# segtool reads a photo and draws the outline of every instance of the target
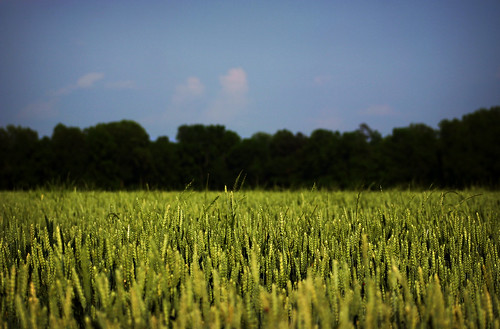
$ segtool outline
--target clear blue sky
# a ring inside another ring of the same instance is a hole
[[[50,134],[57,123],[85,128],[99,123],[127,119],[137,121],[146,129],[152,140],[164,134],[174,141],[178,125],[195,123],[222,124],[246,138],[259,131],[271,133],[284,128],[309,135],[316,128],[353,132],[363,121],[386,136],[393,128],[421,122],[434,127],[444,118],[456,118],[480,108],[500,105],[500,1],[193,1],[106,1],[85,0],[43,1],[0,0],[0,127],[12,124],[34,128],[41,136]]]

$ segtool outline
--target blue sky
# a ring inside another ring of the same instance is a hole
[[[178,125],[195,123],[222,124],[246,138],[259,131],[271,133],[283,128],[307,134],[318,128],[353,132],[362,122],[386,135],[395,127],[403,127],[413,123],[424,123],[434,127],[444,118],[454,118],[481,108],[500,104],[500,1],[171,1],[87,1],[0,0],[0,126],[11,124],[34,128],[41,136],[50,134],[57,123],[85,128],[99,123],[127,119],[137,121],[146,129],[152,140],[164,134],[174,141]]]

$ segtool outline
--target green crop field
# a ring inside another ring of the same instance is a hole
[[[0,192],[0,328],[9,328],[350,328],[500,328],[500,193],[476,190],[451,192],[441,191],[414,192],[410,191],[346,192],[306,191],[265,192],[261,191],[181,192],[115,192],[39,191],[25,192]]]

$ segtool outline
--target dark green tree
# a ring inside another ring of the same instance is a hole
[[[9,162],[10,152],[10,148],[9,143],[10,143],[8,134],[7,129],[0,128],[0,189],[11,189],[10,182],[10,173],[12,169],[10,168],[11,164]]]
[[[340,144],[341,136],[339,132],[334,132],[323,129],[316,129],[311,135],[306,142],[301,153],[300,160],[300,168],[302,180],[310,187],[315,183],[320,187],[325,187],[330,188],[338,185],[342,175],[339,156],[340,152]]]
[[[440,156],[442,167],[442,175],[443,183],[450,186],[459,187],[465,187],[473,185],[499,186],[500,184],[500,107],[494,107],[489,110],[485,109],[481,109],[473,113],[463,116],[461,121],[457,119],[451,120],[444,120],[439,123],[440,130],[439,134],[440,142]]]
[[[384,141],[382,149],[382,156],[384,160],[384,166],[386,169],[382,174],[383,185],[387,185],[391,186],[412,183],[417,186],[423,186],[428,187],[432,184],[438,183],[440,168],[438,154],[438,133],[433,129],[423,124],[411,124],[409,127],[393,129],[392,135],[387,137]]]
[[[241,140],[235,132],[227,130],[221,125],[212,125],[206,126],[199,124],[194,125],[183,125],[178,128],[177,139],[178,143],[179,157],[182,168],[184,181],[189,182],[195,179],[195,185],[200,188],[205,187],[208,180],[208,187],[217,189],[233,183],[238,174],[238,169],[228,167],[229,157],[233,149],[237,147]]]
[[[300,175],[300,159],[301,151],[307,140],[305,136],[300,133],[295,134],[285,129],[276,132],[271,138],[269,147],[270,153],[270,158],[266,167],[269,173],[271,186],[282,187],[300,186],[301,182],[299,181]]]
[[[263,132],[254,133],[250,138],[243,139],[232,151],[229,158],[229,165],[234,171],[239,170],[245,176],[245,185],[257,188],[263,188],[268,187],[269,175],[267,168],[270,158],[270,143],[272,136]]]
[[[372,165],[373,158],[367,136],[360,130],[357,130],[352,132],[344,132],[341,137],[340,142],[340,151],[337,159],[338,163],[338,171],[341,175],[339,178],[339,186],[342,188],[357,188],[362,186],[366,187],[372,184],[372,176],[370,173],[370,169]]]
[[[50,144],[52,158],[51,165],[54,179],[59,182],[69,181],[71,183],[76,183],[80,185],[84,185],[83,178],[85,177],[87,168],[89,161],[89,154],[85,136],[79,127],[67,127],[60,123],[54,129],[51,137]]]
[[[157,138],[155,142],[151,143],[150,148],[151,156],[153,160],[153,169],[147,179],[147,180],[151,187],[173,189],[183,189],[185,182],[180,179],[183,170],[179,164],[179,158],[177,150],[177,144],[170,142],[167,136],[162,136]]]
[[[215,189],[233,185],[237,176],[242,172],[247,186],[263,188],[309,187],[313,184],[328,188],[356,188],[382,185],[386,187],[414,185],[427,188],[432,184],[439,187],[500,186],[500,106],[489,109],[482,109],[457,119],[441,121],[439,131],[422,124],[412,124],[408,127],[394,129],[391,135],[384,137],[364,123],[356,131],[341,133],[321,129],[315,130],[309,137],[282,129],[273,134],[259,133],[243,140],[235,133],[220,125],[184,125],[178,128],[177,143],[172,142],[166,137],[161,137],[152,143],[143,127],[135,122],[126,120],[101,124],[81,130],[59,124],[54,128],[52,136],[39,139],[36,131],[11,125],[0,129],[0,189],[24,189],[70,182],[74,184],[107,189],[152,187],[157,188],[181,189],[194,178],[196,187]]]
[[[4,129],[0,128],[0,152],[2,160],[0,159],[2,188],[13,189],[23,189],[38,186],[43,178],[38,176],[38,172],[41,171],[41,163],[37,162],[39,159],[39,141],[37,132],[29,128],[24,128],[19,126],[9,125]]]
[[[148,174],[152,166],[152,161],[149,146],[149,137],[144,128],[134,121],[125,120],[118,122],[114,122],[103,124],[99,124],[84,130],[90,154],[90,162],[86,177],[90,181],[95,182],[97,186],[112,189],[130,187],[141,187],[146,183],[144,179]]]

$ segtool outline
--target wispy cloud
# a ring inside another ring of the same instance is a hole
[[[29,104],[22,109],[18,114],[19,118],[44,119],[55,117],[59,114],[57,107],[58,102],[62,96],[67,95],[79,89],[85,89],[93,87],[96,83],[104,78],[104,73],[96,72],[90,72],[78,78],[76,82],[61,88],[54,92],[50,92],[45,99],[42,99]]]
[[[330,82],[332,79],[331,75],[317,75],[319,76],[315,76],[313,80],[314,84],[318,86],[322,86]]]
[[[249,90],[246,72],[241,68],[232,68],[226,73],[228,74],[219,77],[219,81],[221,85],[221,89],[215,100],[214,100],[205,113],[206,118],[212,121],[223,122],[227,122],[227,120],[244,111],[249,101],[248,96],[248,90]]]
[[[109,89],[119,90],[128,89],[136,89],[136,83],[132,80],[117,80],[119,81],[114,81],[106,83],[105,87]]]
[[[378,116],[389,116],[396,115],[397,113],[392,107],[386,104],[383,104],[379,105],[373,105],[368,107],[364,109],[359,112],[361,115]]]
[[[31,103],[22,109],[21,110],[18,115],[18,118],[23,119],[45,119],[52,118],[58,115],[57,104],[59,98],[53,97],[48,100],[44,100]]]
[[[185,82],[176,86],[175,92],[172,98],[173,103],[176,105],[191,101],[192,100],[198,98],[204,94],[205,90],[205,86],[201,82],[199,78],[195,77],[189,77]]]
[[[161,123],[163,125],[171,123],[173,119],[180,123],[190,123],[199,121],[201,111],[204,107],[205,99],[205,86],[198,77],[192,76],[187,78],[184,82],[177,84],[165,112],[159,115],[153,115],[145,119],[145,121],[155,124]]]
[[[103,73],[95,72],[91,72],[79,78],[77,82],[77,87],[80,88],[88,88],[93,86],[95,82],[96,82],[103,79],[104,78],[104,74]]]
[[[78,79],[76,83],[68,85],[60,89],[53,93],[54,96],[61,96],[72,92],[79,89],[83,89],[92,87],[98,81],[102,80],[104,77],[104,73],[96,72],[91,72],[82,76]]]
[[[324,108],[316,112],[315,116],[309,116],[305,121],[314,129],[322,128],[332,130],[337,130],[341,129],[344,121],[340,115],[339,117],[339,110],[334,108]]]

